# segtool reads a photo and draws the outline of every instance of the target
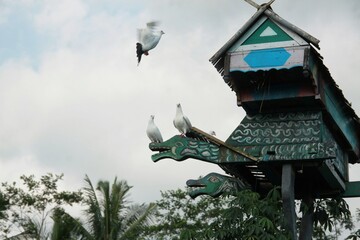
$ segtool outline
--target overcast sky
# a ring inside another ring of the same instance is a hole
[[[190,159],[180,163],[167,159],[153,164],[148,146],[149,141],[145,132],[149,116],[153,114],[165,140],[179,133],[173,126],[176,104],[180,102],[184,112],[190,119],[193,125],[205,131],[214,130],[219,138],[225,141],[245,116],[244,110],[236,105],[236,97],[208,60],[257,10],[242,0],[142,0],[64,0],[60,1],[22,0],[0,0],[0,182],[19,180],[19,175],[26,174],[64,173],[63,187],[70,190],[83,187],[85,173],[96,183],[100,179],[112,181],[116,177],[127,180],[134,187],[131,193],[132,200],[139,203],[154,201],[160,199],[160,190],[183,188],[187,179],[195,178],[213,171],[224,173],[218,166]],[[278,0],[272,4],[273,10],[283,18],[319,39],[324,63],[358,115],[360,114],[360,80],[359,76],[360,60],[360,0],[316,0],[290,1]],[[152,20],[161,20],[160,28],[165,32],[159,44],[138,66],[135,52],[136,30]],[[350,170],[350,180],[360,180],[359,166],[351,165]],[[356,206],[357,200],[352,200],[352,206]]]

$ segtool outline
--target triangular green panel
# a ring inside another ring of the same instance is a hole
[[[294,40],[278,26],[270,20],[268,19],[258,27],[242,44],[243,45],[257,44],[264,43],[277,42]]]

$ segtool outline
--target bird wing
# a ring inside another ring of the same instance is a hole
[[[147,23],[147,28],[153,29],[159,25],[159,21],[152,21]]]
[[[190,121],[187,116],[183,116],[183,118],[187,126],[190,128],[192,127],[192,125]]]
[[[148,124],[148,126],[146,132],[148,136],[152,142],[162,142],[163,140],[161,133],[159,129],[153,121]]]
[[[159,22],[157,21],[151,21],[151,22],[146,23],[147,27],[142,29],[138,29],[138,41],[143,44],[144,44],[144,41],[147,42],[149,37],[151,38],[151,35],[153,35],[155,28],[155,27],[159,25]]]
[[[159,129],[158,128],[157,126],[154,130],[154,135],[156,138],[157,142],[163,142],[163,139]]]
[[[150,35],[152,31],[151,30],[147,28],[142,28],[144,29],[139,29],[137,30],[138,36],[138,41],[143,44],[144,38],[146,38],[146,37],[149,33]]]
[[[143,32],[145,29],[137,29],[137,38],[139,43],[141,43]]]
[[[143,49],[148,50],[149,50],[155,47],[156,46],[159,39],[160,38],[153,33],[154,32],[150,32],[146,34],[145,34],[142,39]]]
[[[147,27],[143,29],[138,29],[138,40],[142,45],[143,51],[147,51],[152,49],[155,48],[158,43],[160,39],[162,34],[161,31],[155,31],[156,26],[158,26],[159,22],[157,21],[147,22]]]
[[[147,28],[143,29],[138,29],[138,42],[142,44],[143,51],[146,51],[151,49],[155,47],[160,39],[160,35],[159,34],[155,34],[151,29]]]

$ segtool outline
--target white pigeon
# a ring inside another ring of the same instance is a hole
[[[174,125],[179,131],[182,135],[186,135],[190,130],[192,126],[190,120],[185,116],[184,115],[182,110],[181,105],[179,102],[177,105],[176,113],[175,117],[173,121]]]
[[[157,126],[155,125],[154,120],[154,115],[151,115],[148,124],[147,129],[146,131],[147,135],[151,141],[152,142],[160,143],[163,142],[163,139],[161,134]]]
[[[141,58],[143,54],[147,56],[149,54],[148,51],[156,47],[159,42],[161,38],[161,36],[165,33],[161,30],[162,31],[155,31],[155,28],[158,24],[158,22],[154,21],[153,22],[149,22],[147,23],[147,27],[142,29],[138,29],[138,41],[136,44],[136,52],[138,60],[138,65],[140,64]]]

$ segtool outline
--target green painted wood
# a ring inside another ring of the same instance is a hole
[[[346,189],[344,193],[342,193],[341,197],[345,198],[348,197],[360,197],[360,181],[356,181],[352,182],[348,182],[344,185],[346,185]]]
[[[359,157],[359,153],[360,151],[359,147],[360,145],[358,132],[354,131],[356,129],[355,125],[357,124],[352,115],[345,111],[346,107],[344,106],[347,104],[340,100],[338,96],[331,87],[330,83],[326,83],[324,90],[324,94],[322,96],[324,102],[327,110],[336,124],[341,130],[341,132],[345,137],[348,142],[352,148],[351,150]],[[357,160],[350,159],[352,163]]]
[[[278,26],[273,22],[269,19],[268,19],[257,29],[256,29],[254,33],[250,35],[250,37],[244,41],[242,45],[258,44],[262,43],[277,42],[294,40]]]
[[[259,159],[265,161],[321,161],[325,159],[331,159],[336,158],[336,150],[337,146],[335,141],[329,134],[325,135],[326,127],[323,122],[321,112],[304,112],[272,113],[251,115],[247,115],[226,141],[226,144],[233,146],[253,156],[255,155],[259,156]]]
[[[319,170],[321,174],[324,178],[327,183],[334,189],[339,189],[340,191],[344,191],[346,187],[345,183],[341,177],[339,175],[335,169],[334,165],[331,160],[328,160],[324,162],[322,166],[319,167]]]
[[[317,99],[321,102],[321,106],[325,106],[329,121],[328,125],[332,127],[331,131],[333,132],[335,138],[344,143],[344,149],[349,152],[349,163],[355,163],[359,162],[360,154],[360,144],[359,125],[357,121],[358,117],[348,102],[340,89],[332,78],[329,72],[318,57],[318,55],[311,52],[309,59],[309,70],[314,80],[314,83],[317,87],[318,94]]]

